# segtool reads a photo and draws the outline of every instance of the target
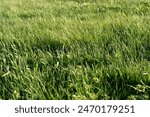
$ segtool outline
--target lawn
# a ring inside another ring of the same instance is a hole
[[[122,99],[126,100],[133,99],[150,99],[150,0],[0,0],[0,99],[27,100],[25,99],[38,100],[75,100],[79,99],[83,100],[111,100]]]

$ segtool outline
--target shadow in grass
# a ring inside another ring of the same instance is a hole
[[[50,51],[55,52],[63,49],[65,45],[65,43],[59,40],[55,39],[45,38],[37,37],[37,40],[36,38],[35,42],[32,47],[33,50],[37,50],[38,49],[44,51]]]
[[[37,37],[35,40],[35,41],[32,45],[32,50],[34,51],[39,50],[44,51],[48,51],[56,53],[62,51],[65,53],[69,51],[70,49],[70,48],[67,42],[64,42],[66,41],[56,39],[48,38]]]
[[[30,19],[37,16],[35,15],[37,14],[30,12],[25,12],[20,14],[19,13],[19,17],[22,19]]]
[[[119,99],[123,100],[126,99],[132,95],[137,95],[137,91],[136,93],[135,90],[131,87],[134,86],[138,86],[136,85],[141,84],[141,76],[140,78],[139,74],[135,73],[127,73],[122,70],[115,68],[117,69],[109,70],[105,70],[103,71],[104,77],[104,84],[103,84],[109,94],[109,95],[111,98],[112,99]],[[144,78],[145,81],[142,82],[147,82],[146,78],[145,80]],[[145,93],[147,92],[142,92]],[[142,94],[141,92],[140,94]]]

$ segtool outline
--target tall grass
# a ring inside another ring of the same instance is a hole
[[[0,99],[7,99],[69,99],[71,100],[76,99],[150,99],[150,20],[150,1],[135,0],[20,0],[0,0]]]

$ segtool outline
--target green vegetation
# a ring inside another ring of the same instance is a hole
[[[0,99],[63,99],[133,99],[150,99],[150,0],[71,0],[0,0]]]

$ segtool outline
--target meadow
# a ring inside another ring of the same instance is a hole
[[[80,100],[118,100],[116,99],[133,100],[150,99],[150,0],[0,0],[0,99],[9,100],[7,99],[20,100]]]

